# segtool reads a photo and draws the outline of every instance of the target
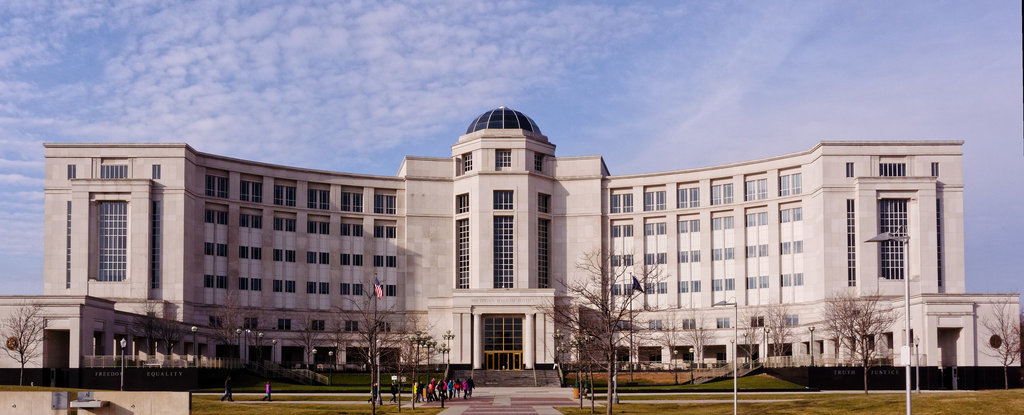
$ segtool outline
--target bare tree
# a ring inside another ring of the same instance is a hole
[[[375,383],[381,370],[381,361],[387,351],[399,349],[405,338],[399,325],[400,314],[395,311],[395,307],[376,295],[376,289],[366,291],[365,295],[349,300],[353,310],[347,312],[353,317],[352,322],[358,327],[353,327],[356,341],[364,346],[356,348],[371,368],[371,383]],[[378,400],[374,399],[371,405],[371,413],[376,414]]]
[[[155,346],[160,328],[158,312],[160,311],[155,302],[146,302],[141,313],[135,315],[131,328],[132,335],[137,338],[143,338],[145,341],[145,347],[146,353],[153,355],[156,351]]]
[[[678,384],[677,364],[676,359],[677,347],[681,346],[684,341],[682,326],[682,322],[678,315],[673,314],[664,321],[662,328],[659,332],[660,335],[656,337],[656,341],[661,345],[669,348],[669,358],[675,379],[675,383]]]
[[[40,356],[41,352],[40,345],[43,339],[43,335],[47,320],[41,314],[41,306],[33,304],[24,304],[14,309],[13,313],[3,319],[0,329],[6,341],[4,349],[8,356],[20,363],[19,380],[19,385],[23,385],[24,375],[24,370],[26,363]]]
[[[313,350],[328,343],[329,338],[329,334],[326,330],[326,322],[314,318],[320,315],[313,311],[308,310],[300,314],[302,321],[302,329],[296,331],[297,335],[296,339],[298,344],[303,346],[305,360],[312,361],[314,357]]]
[[[244,311],[240,305],[236,290],[227,290],[225,297],[224,304],[211,310],[210,317],[210,326],[213,339],[218,343],[224,345],[237,345],[239,353],[238,357],[241,358],[241,346],[238,342],[239,336],[239,331],[243,327]]]
[[[746,324],[741,325],[739,330],[744,340],[742,345],[746,353],[750,365],[753,365],[753,356],[754,346],[758,344],[759,334],[759,329],[763,328],[765,324],[765,319],[761,307],[757,306],[746,308],[742,315]]]
[[[986,354],[998,358],[1004,369],[1004,388],[1008,390],[1008,367],[1019,361],[1021,354],[1021,321],[1019,315],[1013,311],[1009,302],[1001,302],[993,305],[992,313],[982,318],[982,325],[991,335],[986,345]]]
[[[771,355],[779,357],[784,355],[786,345],[790,343],[792,339],[792,325],[789,320],[791,313],[789,305],[780,303],[770,304],[765,307],[764,325],[769,331],[768,338]]]
[[[705,347],[712,341],[713,335],[713,331],[708,328],[707,319],[704,312],[699,309],[693,308],[686,311],[685,316],[682,322],[683,336],[684,341],[694,348],[694,353],[693,360],[697,363],[698,367],[703,364],[703,355]]]
[[[834,294],[827,298],[821,312],[821,317],[827,331],[844,347],[851,353],[852,358],[860,363],[864,370],[863,379],[865,395],[868,393],[868,371],[873,361],[880,356],[879,350],[875,347],[875,339],[887,332],[896,322],[899,317],[898,311],[892,308],[884,299],[877,295],[865,296],[856,296],[847,292]]]
[[[612,413],[614,400],[612,390],[616,373],[615,354],[619,345],[628,339],[628,333],[637,314],[648,308],[646,302],[639,298],[643,291],[643,284],[638,291],[633,289],[633,277],[638,282],[657,284],[661,278],[657,265],[616,266],[611,255],[598,248],[584,252],[576,262],[577,277],[563,281],[565,296],[547,306],[557,325],[564,327],[579,337],[578,342],[586,346],[581,348],[594,355],[596,359],[588,359],[604,364],[610,384],[605,406],[607,415]]]

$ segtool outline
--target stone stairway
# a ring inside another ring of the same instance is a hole
[[[559,378],[556,370],[512,370],[508,371],[490,370],[453,370],[451,376],[452,378],[463,379],[472,377],[476,386],[493,387],[540,387],[551,386],[555,387],[559,386]]]

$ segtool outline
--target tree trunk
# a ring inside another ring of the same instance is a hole
[[[865,363],[863,367],[863,377],[864,391],[865,395],[868,395],[868,366],[865,361]]]
[[[19,375],[19,386],[23,386],[23,380],[24,366],[24,362],[22,362],[21,365]]]
[[[1008,378],[1007,365],[1004,364],[1004,389],[1008,389]]]
[[[615,375],[615,367],[616,363],[614,359],[614,351],[611,360],[607,370],[608,378],[608,384],[606,388],[606,415],[612,415],[613,409],[613,385],[617,383],[612,380]]]

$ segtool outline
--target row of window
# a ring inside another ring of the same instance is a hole
[[[239,200],[256,203],[263,203],[263,182],[240,180],[239,185]],[[228,177],[214,175],[206,175],[205,195],[210,197],[229,198]],[[307,209],[330,210],[330,189],[307,189]],[[295,207],[296,203],[296,186],[274,185],[273,198],[273,205]],[[348,212],[363,212],[363,194],[356,192],[346,192],[342,191],[340,197],[340,210]],[[396,195],[374,194],[374,214],[396,214]],[[154,168],[154,174],[159,175],[159,168]],[[108,166],[113,167],[123,167],[126,175],[127,166]],[[69,175],[73,174],[70,168],[74,165],[69,165]],[[112,168],[110,174],[118,174]]]
[[[785,209],[780,211],[780,222],[785,223],[798,221],[802,221],[802,208],[795,208],[791,209]],[[646,236],[657,235],[664,235],[668,232],[665,222],[644,223],[644,233]],[[678,233],[700,232],[700,224],[699,220],[679,220],[677,224]],[[751,213],[746,215],[746,226],[750,227],[767,225],[767,213],[762,212],[760,213]],[[712,230],[734,229],[734,219],[730,216],[712,218]],[[611,237],[633,237],[633,225],[611,225]]]
[[[802,181],[800,172],[779,177],[779,196],[799,195],[802,191]],[[763,200],[767,198],[767,179],[756,179],[745,182],[745,201]],[[698,187],[677,189],[677,203],[676,208],[688,208],[699,207],[700,192]],[[644,198],[643,211],[657,211],[666,209],[666,191],[659,190],[657,191],[644,191]],[[733,203],[733,184],[712,185],[711,205],[719,205]],[[610,213],[629,213],[633,211],[632,194],[611,194],[610,199]]]
[[[237,277],[237,287],[240,290],[257,291],[262,291],[262,278]],[[228,277],[221,275],[204,275],[204,288],[208,288],[227,289],[228,281]],[[272,292],[296,293],[296,281],[290,280],[274,279],[272,282]],[[363,295],[363,283],[340,283],[338,294],[343,295],[353,295],[358,296]],[[330,294],[329,286],[329,282],[306,282],[306,294]],[[397,295],[397,285],[391,284],[387,284],[383,286],[384,296],[393,297]]]
[[[292,263],[296,262],[296,250],[276,249],[272,250],[272,261],[277,262],[285,262]],[[239,246],[239,259],[262,260],[262,247]],[[204,255],[227,257],[227,244],[205,242],[204,247]],[[314,264],[330,265],[329,252],[323,252],[307,251],[306,263]],[[397,266],[397,256],[391,255],[373,255],[373,266],[393,268]],[[342,253],[339,258],[341,266],[363,266],[363,254],[356,254]]]
[[[244,214],[239,214],[239,227],[262,229],[262,215]],[[296,232],[296,219],[274,217],[273,222],[273,231]],[[205,215],[205,223],[224,225],[228,224],[227,212],[207,209]],[[313,220],[308,220],[307,225],[307,233],[330,235],[329,222]],[[397,227],[385,225],[374,225],[374,237],[392,239],[397,238]],[[339,233],[343,236],[354,236],[359,237],[363,236],[363,224],[357,224],[341,223]]]

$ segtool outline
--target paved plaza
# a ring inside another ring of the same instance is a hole
[[[555,388],[503,388],[481,387],[474,390],[473,396],[469,399],[445,400],[446,411],[441,411],[441,415],[557,415],[561,413],[553,408],[557,406],[571,406],[578,405],[578,401],[571,399],[571,389]],[[431,402],[422,405],[433,407],[440,406],[440,402]]]

